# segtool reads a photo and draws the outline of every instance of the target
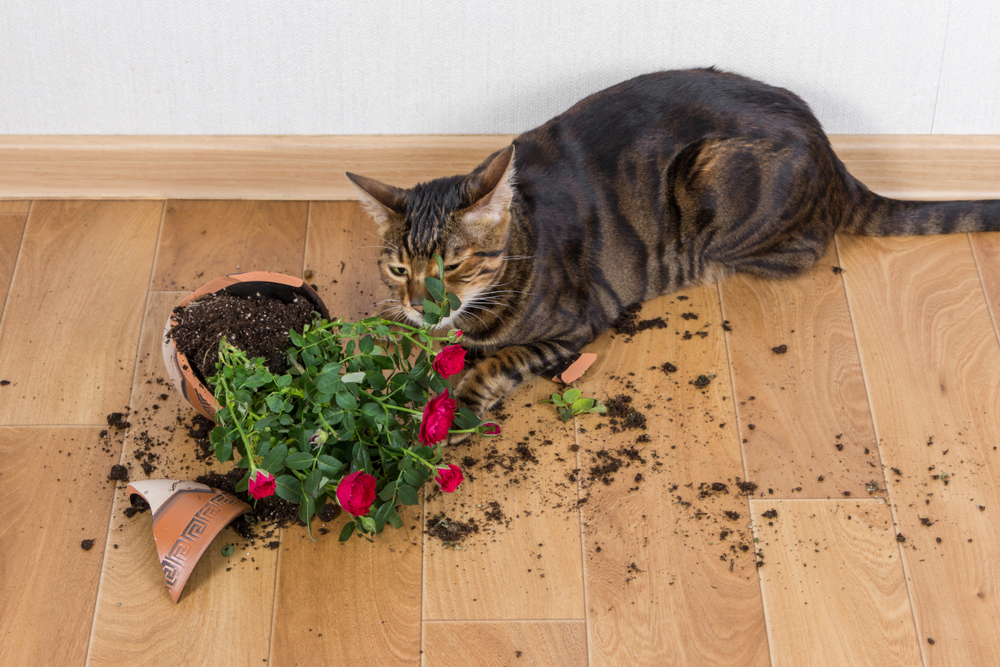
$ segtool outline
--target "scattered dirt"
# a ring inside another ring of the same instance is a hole
[[[108,480],[119,481],[127,484],[129,481],[128,469],[124,465],[116,464],[111,466],[110,472],[108,476]]]
[[[474,517],[464,521],[452,519],[441,513],[428,520],[427,534],[440,540],[447,545],[452,545],[460,543],[467,537],[480,532],[480,528]]]
[[[620,394],[605,401],[607,411],[606,415],[610,418],[611,433],[616,433],[630,429],[646,429],[646,417],[631,406],[634,397],[624,394]]]
[[[783,354],[787,353],[788,348],[786,344],[784,344],[771,348],[772,352],[775,354]]]

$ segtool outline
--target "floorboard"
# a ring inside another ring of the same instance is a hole
[[[1000,455],[995,448],[1000,436],[1000,349],[966,235],[912,239],[840,238],[839,248],[867,384],[900,539],[905,539],[903,554],[922,649],[928,666],[987,664],[1000,654],[1000,604],[992,586],[1000,577],[1000,565],[993,556],[1000,550],[1000,499],[995,480],[1000,479]]]
[[[479,667],[549,667],[555,665],[562,667],[585,667],[587,663],[585,623],[581,620],[537,622],[509,621],[471,622],[453,621],[425,623],[423,667],[466,667],[472,665]]]
[[[26,221],[26,214],[0,214],[0,321],[2,321],[2,316],[7,297],[11,279],[14,272],[17,257],[21,242]]]
[[[843,499],[835,501],[762,499],[750,501],[763,560],[760,572],[775,667],[806,665],[893,665],[899,667],[919,667],[922,663],[891,510],[883,501],[868,499]]]
[[[629,398],[624,415],[612,420],[591,417],[579,419],[584,526],[584,554],[590,663],[591,667],[626,665],[768,665],[769,657],[747,498],[737,485],[746,480],[737,431],[719,301],[715,286],[704,286],[647,302],[638,316],[642,319],[665,318],[668,327],[649,329],[631,336],[604,334],[588,347],[599,358],[580,384],[585,395],[604,399]],[[639,428],[629,408],[645,417],[645,428]],[[669,362],[677,371],[665,372],[662,365]]]
[[[82,665],[86,657],[102,567],[114,484],[106,480],[110,465],[116,461],[121,448],[100,439],[98,427],[0,427],[0,561],[0,665]],[[82,548],[84,540],[93,540],[89,549]]]
[[[56,424],[77,425],[105,423],[105,416],[126,406],[131,386],[131,377],[163,203],[151,201],[37,201],[27,222],[17,269],[11,285],[0,335],[0,368],[9,382],[0,405],[0,425]]]
[[[152,290],[193,290],[222,275],[251,271],[271,271],[301,277],[308,204],[303,202],[171,200],[167,202],[152,284]]]
[[[834,272],[836,253],[833,247],[810,272],[793,280],[766,280],[746,275],[731,276],[720,285],[724,313],[732,330],[727,336],[737,400],[740,430],[749,478],[778,498],[839,498],[844,493],[866,495],[867,484],[874,479],[884,488],[884,480],[842,275]]]

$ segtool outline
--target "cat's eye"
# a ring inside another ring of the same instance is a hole
[[[403,276],[407,275],[407,268],[400,266],[390,266],[390,272],[397,276]]]
[[[444,266],[444,271],[446,272],[450,272],[456,270],[460,265],[460,263],[457,263],[453,264]]]

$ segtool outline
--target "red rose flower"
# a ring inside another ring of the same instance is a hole
[[[442,378],[447,378],[460,372],[464,369],[465,362],[466,350],[458,345],[450,345],[445,347],[438,353],[433,362],[432,367]]]
[[[449,398],[449,393],[447,389],[444,393],[430,400],[425,406],[419,431],[419,440],[423,445],[433,446],[447,438],[453,419],[456,406],[456,400]]]
[[[496,436],[500,434],[501,430],[499,425],[491,422],[483,423],[481,427],[482,428],[481,435],[486,436]]]
[[[438,474],[435,479],[443,492],[452,492],[464,481],[464,477],[460,467],[454,464],[449,464],[447,468],[438,468]]]
[[[355,516],[361,516],[367,513],[375,498],[376,492],[376,478],[362,471],[356,471],[345,476],[338,485],[336,491],[337,501],[346,512]]]
[[[262,499],[270,496],[275,493],[275,478],[272,474],[263,470],[257,470],[256,474],[251,477],[249,481],[249,492],[252,497],[256,499]]]

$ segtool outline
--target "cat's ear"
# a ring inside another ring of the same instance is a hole
[[[513,197],[514,177],[514,146],[510,145],[491,158],[473,173],[478,175],[471,178],[467,185],[467,201],[473,202],[459,214],[466,225],[481,227],[493,227],[509,215],[509,208]]]
[[[381,182],[370,178],[347,172],[346,175],[359,190],[360,200],[367,212],[373,217],[380,228],[405,214],[405,190]]]

